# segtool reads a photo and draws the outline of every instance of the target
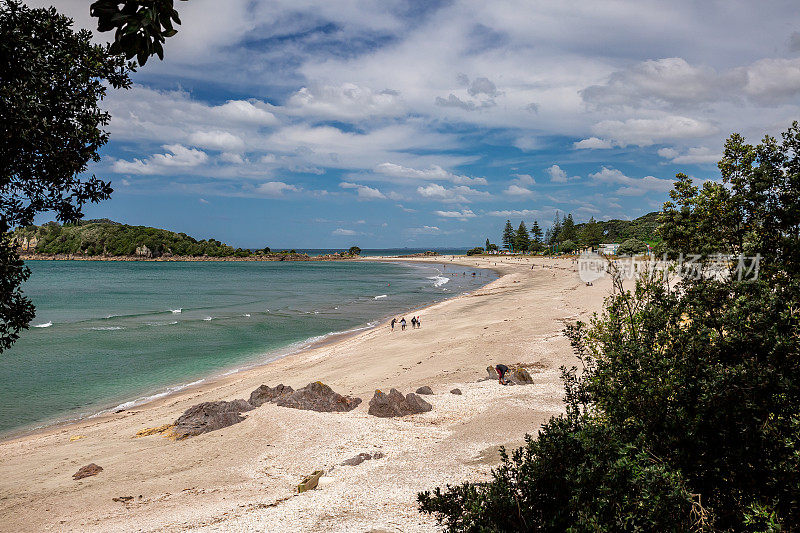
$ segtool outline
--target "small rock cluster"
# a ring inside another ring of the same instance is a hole
[[[512,366],[504,377],[505,380],[508,385],[529,385],[534,383],[533,379],[525,368],[518,366]],[[499,376],[494,367],[490,366],[487,369],[488,377],[482,380],[498,380]]]
[[[403,416],[431,411],[433,406],[416,394],[410,393],[405,396],[392,387],[388,395],[380,390],[376,390],[374,395],[369,404],[368,414],[378,417],[392,417]]]
[[[383,452],[378,451],[373,454],[363,452],[350,459],[346,460],[341,463],[342,466],[356,466],[368,460],[379,459],[383,458],[384,456]]]
[[[268,402],[285,407],[322,412],[347,412],[361,404],[362,399],[340,395],[321,382],[314,382],[296,391],[292,387],[281,384],[273,388],[263,384],[251,393],[249,401],[242,399],[227,401],[206,402],[190,407],[176,421],[171,431],[174,438],[181,439],[216,430],[236,424],[246,419],[240,414],[254,409]]]

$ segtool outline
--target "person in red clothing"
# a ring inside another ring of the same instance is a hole
[[[502,386],[506,384],[506,382],[504,378],[505,375],[508,371],[509,370],[507,366],[502,364],[495,365],[495,369],[499,377],[499,382]]]

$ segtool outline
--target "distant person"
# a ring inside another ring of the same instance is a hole
[[[401,326],[401,330],[404,331],[406,328],[407,323],[405,318],[403,317],[400,322]]]
[[[416,319],[417,328],[421,328],[421,323],[419,315]]]
[[[502,386],[506,384],[506,382],[504,378],[505,375],[508,371],[509,370],[507,366],[502,364],[495,365],[495,369],[499,377],[499,382]]]
[[[412,317],[411,321],[412,329],[416,329],[416,326],[417,322],[416,317]]]
[[[397,321],[396,317],[395,319],[394,317],[391,322],[391,330],[393,333],[395,325]]]

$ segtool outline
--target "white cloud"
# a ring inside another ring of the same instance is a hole
[[[350,229],[340,228],[335,229],[337,230],[332,231],[332,235],[337,236],[353,236],[359,234],[355,231]]]
[[[419,186],[417,189],[418,194],[423,197],[428,199],[439,200],[445,202],[468,203],[476,199],[492,197],[488,192],[479,191],[466,186],[456,186],[449,189],[439,184],[434,183],[426,186]]]
[[[523,210],[500,210],[490,211],[485,214],[492,216],[505,218],[532,217],[537,217],[542,215],[541,211],[535,210],[530,210],[527,209]]]
[[[511,174],[515,179],[516,183],[523,186],[527,186],[534,185],[536,182],[532,176],[528,174]]]
[[[440,234],[441,232],[440,228],[436,226],[430,226],[426,225],[421,227],[414,227],[408,228],[404,231],[416,235],[433,235]]]
[[[703,137],[716,133],[716,127],[707,122],[683,116],[666,116],[661,118],[647,119],[607,120],[599,122],[592,128],[594,132],[611,141],[617,146],[624,147],[629,145],[644,146],[649,146],[658,142]]]
[[[297,187],[280,181],[273,181],[269,182],[263,183],[255,187],[255,191],[266,196],[275,197],[283,196],[284,192],[298,192],[301,190]]]
[[[347,189],[355,189],[359,198],[367,200],[378,199],[386,199],[386,196],[378,189],[358,184],[347,182],[340,182],[339,187]]]
[[[617,169],[602,167],[600,172],[589,174],[590,178],[598,182],[623,185],[615,193],[625,196],[640,196],[650,192],[667,192],[672,189],[674,182],[670,179],[657,178],[653,176],[646,176],[643,178],[633,178],[626,175]]]
[[[689,149],[683,154],[672,148],[662,148],[657,151],[658,155],[674,163],[681,164],[706,164],[717,163],[722,157],[721,153],[713,151],[706,147],[694,147]]]
[[[442,211],[440,210],[434,211],[434,214],[440,217],[447,218],[454,218],[465,221],[470,218],[475,218],[477,215],[472,211],[468,209],[464,209],[460,211]]]
[[[564,183],[568,181],[567,173],[558,166],[554,164],[550,167],[546,169],[546,173],[550,176],[550,182]]]
[[[388,90],[374,91],[366,87],[362,87],[352,83],[344,83],[336,86],[303,87],[289,98],[286,111],[292,115],[345,120],[356,120],[370,117],[387,116],[398,116],[404,113],[404,107],[399,94],[395,91]]]
[[[531,196],[534,194],[533,191],[515,184],[510,184],[503,192],[504,194],[512,196]]]
[[[198,131],[193,133],[188,137],[188,141],[193,145],[208,149],[232,152],[239,151],[243,149],[245,145],[244,141],[239,137],[227,131],[213,130],[215,131]]]
[[[456,184],[471,185],[487,185],[488,183],[486,179],[482,177],[473,178],[463,175],[458,175],[445,170],[441,167],[437,165],[432,165],[425,169],[417,169],[386,162],[378,165],[374,169],[377,173],[392,177],[422,180],[442,180],[451,182]]]
[[[514,140],[512,144],[516,147],[523,151],[533,151],[538,149],[541,147],[540,143],[536,137],[530,136],[524,136],[518,138]]]
[[[184,168],[195,167],[207,161],[208,157],[206,153],[200,150],[189,148],[179,144],[163,145],[163,147],[169,153],[157,154],[153,154],[145,160],[135,159],[131,161],[121,160],[116,160],[113,164],[113,170],[118,173],[139,174],[145,175],[160,174],[172,171],[178,168]]]
[[[599,137],[590,137],[573,143],[574,149],[609,149],[613,148],[613,144],[610,141],[598,138]]]

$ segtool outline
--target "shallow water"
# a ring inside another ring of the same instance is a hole
[[[269,361],[330,334],[369,326],[374,321],[475,289],[497,277],[491,272],[446,265],[364,262],[173,262],[29,261],[32,275],[24,290],[38,308],[32,326],[11,349],[0,356],[0,434],[7,435],[57,421],[91,415],[105,409],[131,406],[132,402],[175,390],[189,383]]]

